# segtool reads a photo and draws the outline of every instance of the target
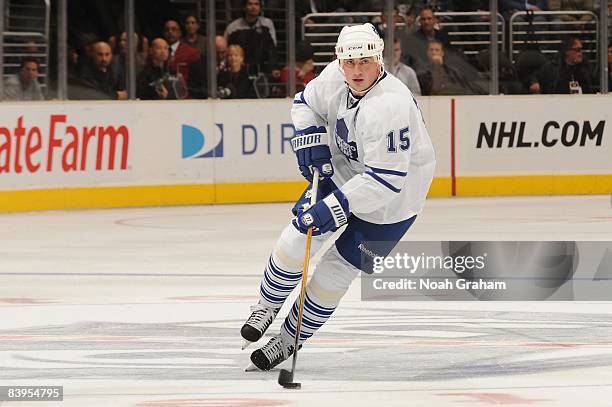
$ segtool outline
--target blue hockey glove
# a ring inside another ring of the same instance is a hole
[[[320,178],[328,178],[332,176],[334,172],[331,160],[331,152],[328,145],[326,128],[323,126],[318,127],[312,126],[302,130],[296,131],[296,135],[291,139],[292,148],[296,155],[300,171],[305,178],[312,182],[312,172],[313,166],[319,170]]]
[[[342,192],[337,189],[322,200],[306,210],[298,214],[293,224],[303,233],[307,233],[308,228],[314,227],[317,234],[322,234],[330,231],[334,231],[346,223],[350,214],[348,201]]]

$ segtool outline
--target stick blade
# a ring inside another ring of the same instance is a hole
[[[301,389],[301,383],[299,383],[293,382],[293,372],[285,369],[281,369],[280,374],[279,372],[278,382],[283,388],[290,389]]]

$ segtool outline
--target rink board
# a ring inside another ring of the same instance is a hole
[[[294,132],[290,116],[291,102],[286,100],[269,100],[153,102],[61,102],[3,104],[0,116],[0,211],[129,206],[293,201],[306,185],[298,172],[289,141]],[[607,96],[584,96],[579,99],[567,97],[488,96],[484,97],[422,97],[419,102],[436,150],[437,166],[430,196],[606,193],[612,191],[612,151],[610,144],[611,98]]]

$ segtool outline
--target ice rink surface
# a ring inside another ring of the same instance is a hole
[[[223,406],[488,406],[612,406],[612,302],[361,302],[358,279],[332,318],[299,352],[296,380],[302,382],[302,390],[285,390],[276,383],[278,372],[243,372],[253,348],[241,352],[239,330],[249,313],[249,306],[257,301],[259,279],[277,235],[289,220],[291,204],[269,204],[159,208],[144,208],[0,214],[0,385],[64,385],[64,402],[0,402],[0,406],[132,406],[136,407]],[[432,199],[404,240],[612,240],[612,210],[610,196],[534,197]],[[284,308],[264,339],[275,333],[288,310]]]

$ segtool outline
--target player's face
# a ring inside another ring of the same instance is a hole
[[[374,83],[378,78],[380,71],[380,66],[375,57],[365,57],[367,58],[346,59],[341,61],[346,80],[352,89],[356,90],[358,92],[364,91],[374,84]]]

